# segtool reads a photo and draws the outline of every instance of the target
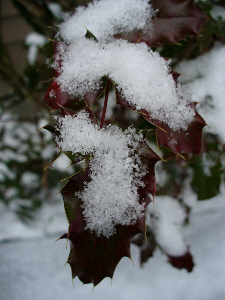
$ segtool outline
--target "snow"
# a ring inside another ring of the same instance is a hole
[[[180,205],[178,201],[168,196],[163,196],[159,197],[155,197],[154,204],[149,204],[147,211],[151,216],[149,220],[150,227],[154,233],[157,242],[165,253],[169,255],[176,256],[180,256],[184,255],[187,251],[187,247],[184,241],[181,230],[183,222],[184,222],[186,215],[184,208]],[[145,223],[148,224],[148,222]]]
[[[151,30],[151,19],[154,13],[147,0],[115,0],[113,1],[107,0],[95,1],[89,4],[87,8],[83,7],[78,7],[74,15],[72,16],[60,26],[60,36],[67,42],[72,43],[77,41],[87,33],[87,29],[95,35],[99,41],[103,42],[109,39],[109,37],[122,32],[130,32],[137,30],[145,29],[147,33]]]
[[[62,10],[61,6],[57,3],[51,2],[49,3],[47,3],[47,5],[52,14],[59,20],[61,20],[65,15],[65,14]]]
[[[9,169],[7,165],[6,165],[2,162],[0,162],[0,181],[2,181],[6,178],[15,179],[15,174]]]
[[[138,187],[143,185],[141,179],[146,173],[144,166],[141,165],[139,156],[136,153],[139,143],[143,141],[142,135],[135,134],[135,130],[130,128],[123,132],[122,130],[115,126],[110,126],[101,129],[96,125],[92,123],[85,111],[81,111],[74,116],[58,117],[57,120],[59,124],[60,137],[57,140],[57,144],[60,150],[84,155],[88,154],[93,156],[90,161],[90,175],[89,173],[90,182],[86,183],[84,190],[80,193],[74,195],[81,198],[84,210],[83,215],[86,221],[86,228],[96,232],[97,236],[103,235],[107,237],[111,236],[115,231],[114,226],[118,224],[125,225],[131,225],[142,216],[144,209],[143,205],[139,203]]]
[[[38,187],[39,185],[39,176],[37,174],[27,171],[28,172],[24,172],[21,177],[20,182],[21,180],[21,186],[22,184],[24,188],[25,187],[28,185],[33,188]]]
[[[41,34],[34,32],[30,32],[32,33],[27,34],[25,41],[25,44],[28,46],[34,45],[39,46],[44,46],[47,40],[45,36]]]
[[[38,47],[40,47],[44,46],[47,42],[47,38],[43,35],[35,32],[31,32],[26,36],[25,43],[29,48],[28,53],[27,59],[29,64],[33,65],[35,62],[37,57],[38,51]]]
[[[223,6],[215,5],[214,6],[210,13],[213,19],[218,19],[220,16],[224,22],[225,18],[225,10]]]
[[[17,215],[10,209],[2,204],[0,206],[0,221],[1,219],[0,243],[6,241],[40,238],[46,236],[53,234],[60,234],[62,230],[68,231],[68,224],[65,216],[63,204],[58,199],[62,200],[60,195],[57,200],[56,196],[54,203],[45,203],[37,214],[32,222],[25,223],[18,219]],[[13,193],[13,189],[11,192]]]
[[[115,83],[117,88],[129,103],[136,106],[137,109],[144,109],[148,111],[152,117],[166,123],[172,130],[186,129],[188,124],[193,120],[194,114],[194,110],[189,107],[189,96],[186,90],[180,85],[176,86],[170,71],[169,63],[157,53],[149,49],[146,44],[131,44],[124,40],[116,40],[106,44],[96,43],[95,41],[84,38],[80,38],[78,43],[67,45],[60,43],[58,47],[58,53],[56,56],[56,62],[53,66],[58,70],[58,59],[62,60],[62,65],[59,71],[60,75],[57,79],[57,81],[63,91],[75,96],[76,97],[82,97],[89,92],[99,88],[101,77],[107,76]]]
[[[111,286],[111,279],[106,278],[93,290],[93,284],[84,285],[76,278],[72,284],[70,268],[68,264],[63,268],[68,256],[69,249],[66,249],[66,240],[55,241],[61,234],[67,231],[67,226],[62,204],[55,207],[46,205],[35,224],[21,227],[11,218],[7,212],[1,215],[0,222],[1,232],[7,230],[8,242],[0,237],[1,242],[0,253],[1,258],[0,271],[0,300],[7,300],[40,299],[45,300],[52,299],[56,300],[77,298],[98,300],[107,299],[112,300],[116,299],[125,300],[129,299],[133,300],[140,299],[146,300],[150,299],[157,300],[188,300],[192,299],[205,300],[223,300],[225,296],[224,282],[225,278],[225,233],[224,229],[225,207],[225,192],[223,188],[221,194],[210,200],[198,202],[192,210],[190,224],[185,228],[186,238],[193,254],[196,265],[192,273],[188,273],[184,270],[177,270],[166,262],[166,257],[158,250],[150,260],[140,269],[139,264],[139,251],[136,246],[132,246],[132,259],[135,265],[127,258],[123,258],[116,269]],[[54,219],[49,233],[50,218]],[[37,227],[43,230],[36,233]]]
[[[225,46],[217,46],[209,52],[193,60],[183,62],[175,69],[186,76],[180,76],[180,80],[182,83],[186,83],[191,92],[193,101],[202,102],[196,107],[201,116],[205,119],[208,126],[207,131],[218,135],[223,142],[225,142],[225,126],[223,126],[225,113]]]
[[[189,95],[185,89],[180,85],[177,86],[173,79],[169,65],[170,61],[167,61],[156,52],[151,51],[146,44],[142,43],[133,44],[123,40],[115,40],[113,36],[118,33],[142,30],[146,34],[151,34],[151,19],[155,13],[152,9],[148,0],[117,0],[113,1],[107,0],[96,1],[89,3],[87,7],[79,7],[72,16],[67,19],[60,27],[57,36],[59,40],[58,51],[55,58],[55,62],[52,66],[57,69],[60,74],[57,81],[63,91],[78,98],[82,98],[86,94],[99,88],[100,86],[100,79],[104,76],[110,78],[125,99],[138,110],[143,109],[150,113],[151,117],[167,124],[173,130],[177,131],[181,129],[185,130],[192,121],[194,117],[194,109],[189,106]],[[98,43],[93,39],[86,39],[85,36],[87,29],[97,37]],[[59,70],[59,61],[61,62]]]

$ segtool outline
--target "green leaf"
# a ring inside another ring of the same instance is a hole
[[[221,170],[222,166],[217,152],[211,153],[203,153],[201,157],[195,157],[191,165],[194,173],[193,178],[191,185],[193,189],[197,194],[199,200],[204,200],[209,199],[215,196],[220,193],[221,174]]]
[[[85,37],[89,39],[92,39],[96,41],[97,43],[98,41],[96,37],[95,37],[93,33],[91,33],[86,27],[87,31]]]

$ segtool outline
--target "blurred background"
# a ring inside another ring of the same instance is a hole
[[[187,155],[185,160],[165,149],[160,149],[159,153],[167,162],[159,162],[156,167],[157,190],[154,207],[150,203],[147,224],[148,243],[140,236],[135,237],[132,248],[134,266],[126,257],[121,261],[115,273],[112,288],[110,278],[106,279],[92,291],[92,285],[83,286],[76,278],[73,285],[68,264],[63,270],[68,254],[64,241],[52,242],[68,229],[62,198],[59,192],[64,183],[60,181],[76,173],[75,167],[66,168],[71,164],[69,160],[64,154],[54,161],[56,155],[54,143],[51,135],[47,130],[38,130],[51,121],[50,109],[43,104],[43,98],[54,76],[53,70],[49,67],[53,58],[53,41],[57,32],[57,26],[80,6],[91,1],[59,0],[54,1],[40,0],[2,0],[0,7],[1,12],[0,31],[0,222],[0,300],[33,298],[31,299],[68,299],[75,297],[82,299],[136,299],[140,297],[144,299],[225,299],[225,233],[224,228],[225,206],[224,202],[225,134],[225,0],[196,1],[208,18],[201,28],[201,35],[187,38],[175,45],[166,44],[152,50],[160,52],[163,57],[170,58],[172,67],[183,76],[178,79],[189,88],[193,96],[193,100],[199,102],[197,109],[209,126],[204,129],[202,153],[200,157],[196,155]],[[170,233],[181,236],[187,247],[186,255],[174,255],[166,250],[157,237],[163,222],[165,230],[164,234]],[[129,115],[124,112],[124,108],[115,107],[115,99],[111,99],[111,109],[117,116],[117,124],[124,128],[132,124],[138,128],[155,129],[142,118]],[[151,134],[148,141],[153,149],[157,149],[155,135]],[[182,210],[182,218],[176,217]]]

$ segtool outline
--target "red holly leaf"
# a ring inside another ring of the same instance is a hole
[[[121,105],[132,110],[135,110],[143,114],[144,118],[149,122],[156,126],[157,130],[156,135],[157,133],[158,147],[163,146],[178,154],[191,153],[199,154],[201,150],[202,144],[202,129],[206,124],[203,118],[196,112],[195,108],[198,103],[190,103],[190,105],[195,111],[194,119],[188,126],[187,130],[181,129],[178,131],[174,131],[166,124],[156,119],[152,118],[150,113],[143,109],[138,111],[135,106],[129,103],[121,96],[120,92],[116,89],[116,102]],[[177,76],[175,72],[173,76]]]
[[[86,168],[69,179],[67,183],[61,191],[63,196],[66,215],[70,225],[68,234],[63,235],[63,238],[68,238],[71,242],[71,248],[68,260],[72,270],[72,274],[73,278],[77,276],[84,283],[92,283],[96,285],[107,276],[112,278],[115,268],[122,257],[130,257],[130,244],[133,237],[138,233],[145,234],[145,219],[144,215],[137,220],[135,224],[127,226],[119,224],[115,225],[115,233],[109,237],[101,236],[97,236],[96,233],[86,229],[86,222],[83,216],[82,200],[74,195],[83,191],[87,183],[91,180],[89,175],[90,169],[88,164]],[[146,165],[147,171],[142,181],[145,185],[138,187],[139,203],[144,203],[144,210],[151,200],[150,194],[154,197],[156,187],[155,182],[154,165],[160,159],[148,146],[146,142],[142,142],[137,150],[142,164]]]
[[[84,96],[84,100],[88,107],[91,108],[94,103],[97,99],[102,93],[104,91],[104,87],[103,86],[101,87],[97,90],[94,91],[90,93],[88,93]]]
[[[182,39],[184,39],[190,35],[195,35],[199,33],[199,29],[202,24],[207,18],[206,16],[202,14],[200,10],[195,1],[185,0],[151,0],[151,4],[154,9],[156,13],[155,17],[151,20],[152,26],[152,30],[147,34],[141,30],[133,33],[124,33],[116,35],[115,37],[120,39],[120,38],[128,40],[130,42],[136,43],[137,41],[144,42],[150,47],[154,46],[158,46],[163,43],[175,43]]]
[[[73,96],[65,92],[62,92],[60,87],[58,83],[57,84],[57,79],[55,79],[50,86],[47,91],[43,101],[46,105],[50,107],[54,110],[57,110],[62,106],[69,109],[73,109],[75,111],[80,109],[81,108],[85,107],[86,104],[90,107],[94,104],[95,100],[99,97],[104,90],[103,84],[99,89],[98,89],[92,92],[86,94],[82,99],[80,98],[76,98]],[[62,65],[62,60],[59,49],[59,45],[63,43],[54,42],[54,58],[55,70],[56,78],[60,76],[60,69]],[[63,44],[67,46],[66,42]]]
[[[116,233],[112,236],[108,238],[103,236],[99,237],[93,232],[84,228],[86,227],[86,223],[83,217],[81,204],[81,200],[74,196],[75,192],[82,191],[84,187],[84,183],[89,181],[89,170],[88,166],[85,170],[77,174],[71,178],[63,189],[62,193],[64,200],[65,209],[70,226],[67,238],[68,237],[71,242],[71,249],[68,260],[72,270],[72,278],[78,276],[83,283],[92,283],[96,285],[103,279],[106,277],[112,277],[115,269],[118,263],[122,257],[130,257],[130,242],[133,236],[139,233],[144,233],[145,229],[145,224],[144,217],[140,218],[133,226],[127,226],[115,225]]]
[[[58,110],[62,106],[66,108],[71,109],[75,111],[83,107],[85,107],[85,103],[83,100],[77,99],[67,93],[61,91],[61,89],[56,80],[53,80],[52,84],[49,87],[44,98],[43,102],[48,106],[52,108],[52,110]]]
[[[175,256],[167,255],[170,263],[175,267],[179,269],[185,269],[189,272],[191,272],[193,269],[194,265],[193,258],[190,252],[188,250],[184,255],[180,256]]]
[[[201,149],[202,145],[202,129],[206,124],[204,120],[195,110],[195,114],[194,119],[188,126],[186,130],[181,129],[178,131],[174,131],[170,129],[168,125],[155,119],[151,118],[150,114],[146,115],[145,113],[144,117],[146,120],[156,126],[157,126],[157,132],[156,132],[158,143],[158,147],[163,146],[169,149],[174,152],[181,154],[187,153],[191,153],[200,154]],[[193,103],[189,104],[194,108],[196,107],[197,103]]]

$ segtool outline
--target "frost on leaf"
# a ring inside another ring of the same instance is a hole
[[[71,266],[73,279],[76,275],[84,283],[92,283],[96,285],[105,277],[112,277],[115,269],[118,263],[122,257],[130,257],[130,244],[133,237],[138,233],[145,234],[145,219],[144,214],[131,225],[123,225],[119,224],[115,225],[115,231],[110,237],[100,236],[86,228],[86,221],[83,215],[83,206],[82,199],[74,196],[76,192],[81,192],[85,187],[85,183],[90,181],[89,175],[90,169],[88,165],[85,170],[77,174],[70,179],[63,189],[62,192],[66,214],[70,225],[68,235],[63,235],[71,241],[71,248],[68,262]],[[149,167],[151,167],[142,181],[149,183],[146,186],[140,187],[138,191],[139,197],[139,202],[143,207],[143,212],[150,201],[149,193],[155,193],[155,190],[152,190],[155,185],[154,171],[153,168],[155,163],[158,159],[157,155],[153,155],[153,158],[145,157],[146,160],[149,160]],[[143,152],[143,160],[145,155]],[[146,153],[148,151],[146,147]]]
[[[69,46],[65,43],[54,42],[54,66],[56,78],[54,79],[52,83],[49,87],[44,98],[43,102],[54,110],[58,110],[62,106],[69,109],[76,111],[86,106],[91,107],[96,99],[100,96],[104,89],[102,84],[96,89],[90,92],[88,92],[81,96],[75,96],[68,92],[63,91],[60,85],[57,81],[57,79],[60,75],[63,62],[63,53],[60,52],[60,49],[63,47],[67,48]]]
[[[75,42],[85,35],[85,27],[101,42],[109,40],[116,34],[124,32],[129,33],[138,30],[142,30],[146,31],[151,29],[151,19],[154,13],[154,11],[149,3],[149,0],[143,0],[139,1],[135,0],[103,0],[99,1],[95,0],[91,3],[89,3],[87,7],[79,7],[74,15],[61,25],[60,32],[62,38],[67,42],[71,43]]]

